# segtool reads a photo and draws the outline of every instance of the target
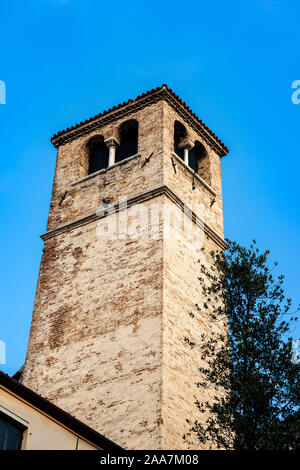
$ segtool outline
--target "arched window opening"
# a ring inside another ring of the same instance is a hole
[[[211,184],[211,174],[209,157],[207,152],[204,146],[197,140],[194,147],[190,152],[189,157],[189,164],[198,174],[202,178],[209,184]]]
[[[137,154],[138,152],[138,122],[132,119],[125,122],[119,127],[119,131],[120,145],[117,149],[116,154],[116,163],[124,159]]]
[[[189,152],[189,165],[197,174],[199,171],[200,163],[203,159],[205,156],[206,152],[204,147],[199,141],[195,141],[195,145],[194,146]]]
[[[108,167],[108,162],[109,150],[104,141],[103,136],[95,136],[88,142],[87,146],[89,154],[89,167],[88,174],[91,174],[100,170]]]
[[[188,134],[186,129],[184,125],[183,124],[176,120],[174,124],[174,152],[184,160],[184,150],[181,146],[181,145],[187,137]]]

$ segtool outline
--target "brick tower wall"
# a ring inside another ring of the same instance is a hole
[[[190,206],[204,221],[207,226],[202,240],[204,251],[196,250],[184,239],[164,238],[163,253],[163,308],[162,335],[163,341],[162,382],[163,386],[162,405],[162,448],[170,449],[202,448],[194,439],[183,440],[183,436],[189,429],[186,419],[202,421],[204,417],[198,411],[195,404],[196,399],[209,400],[215,394],[213,389],[200,394],[195,384],[199,379],[199,339],[203,333],[209,336],[212,331],[217,329],[218,325],[212,324],[206,314],[196,308],[196,304],[201,305],[202,288],[198,278],[200,274],[200,264],[204,264],[209,268],[212,264],[211,251],[221,249],[223,234],[223,215],[220,158],[213,150],[202,141],[205,146],[208,170],[210,174],[210,187],[205,186],[201,180],[195,178],[192,171],[173,156],[173,133],[174,121],[179,118],[176,112],[166,103],[164,109],[164,184],[182,201]],[[200,139],[195,131],[185,123],[191,140]],[[165,207],[167,213],[175,202],[168,199]],[[184,337],[196,344],[193,348],[185,342]],[[173,167],[171,156],[176,164],[176,174]],[[216,233],[220,238],[212,238]],[[208,234],[210,228],[214,233]]]
[[[222,247],[223,227],[220,158],[204,143],[207,153],[206,164],[212,190],[199,179],[180,161],[173,156],[173,140],[174,118],[182,120],[165,101],[158,102],[59,147],[45,243],[41,264],[27,354],[22,382],[125,448],[135,449],[186,448],[191,446],[183,441],[182,435],[186,430],[186,418],[195,416],[196,376],[199,365],[197,353],[182,340],[186,335],[195,338],[210,327],[202,316],[192,319],[189,315],[201,296],[197,258],[201,255],[206,263],[212,263],[206,255],[191,251],[184,240],[173,242],[164,237],[164,212],[173,206],[180,207],[180,201],[188,203],[200,202],[204,206],[205,230],[204,245],[210,249]],[[129,221],[134,222],[138,217],[137,209],[141,202],[149,209],[154,202],[162,207],[161,217],[157,222],[155,237],[101,239],[96,235],[99,222],[95,217],[96,210],[104,198],[112,205],[117,205],[120,196],[127,196],[129,208]],[[112,136],[119,125],[129,118],[136,118],[139,124],[138,155],[86,178],[88,161],[85,144],[93,135],[100,134],[106,139]],[[191,136],[201,140],[189,126],[185,123]],[[149,162],[143,165],[145,158],[154,152]],[[176,161],[176,175],[172,165]]]

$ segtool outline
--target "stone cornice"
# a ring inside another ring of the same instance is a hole
[[[107,124],[124,117],[145,107],[162,100],[166,101],[182,118],[186,122],[193,128],[214,151],[221,157],[228,153],[228,149],[223,143],[191,110],[184,101],[183,101],[169,88],[165,85],[144,93],[133,100],[129,100],[91,118],[54,135],[51,140],[56,149],[61,145],[78,138],[86,134]]]
[[[116,212],[116,213],[123,209],[122,203],[111,206],[111,209],[103,209],[103,214],[95,212],[77,220],[60,226],[41,235],[41,238],[45,241],[60,234],[77,228],[100,219],[107,216],[110,210]],[[127,208],[138,203],[142,203],[162,195],[166,196],[183,211],[185,207],[184,202],[169,188],[165,185],[164,185],[133,197],[127,200]],[[186,213],[199,227],[203,227],[204,233],[216,243],[223,250],[227,248],[226,242],[207,224],[196,214],[191,210]]]

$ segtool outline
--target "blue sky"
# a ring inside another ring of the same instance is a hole
[[[286,276],[286,291],[296,304],[300,302],[298,283],[299,257],[299,153],[300,105],[291,103],[292,81],[300,79],[299,24],[300,4],[297,0],[191,1],[142,1],[40,0],[16,1],[2,0],[0,8],[0,32],[1,46],[0,79],[6,82],[8,102],[0,107],[0,141],[1,163],[0,187],[2,263],[0,340],[5,341],[7,349],[7,364],[0,366],[6,373],[13,373],[24,361],[43,242],[38,238],[45,230],[50,200],[56,153],[49,140],[52,134],[163,83],[167,83],[229,147],[230,154],[222,159],[225,229],[227,236],[247,245],[254,237],[262,249],[271,248],[272,259],[279,261],[278,275],[282,271]],[[300,337],[300,327],[293,334]]]

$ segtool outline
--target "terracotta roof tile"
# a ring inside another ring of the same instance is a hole
[[[95,127],[99,127],[103,124],[120,117],[122,110],[129,107],[133,109],[138,105],[142,105],[146,106],[158,100],[165,100],[188,121],[189,124],[197,130],[211,147],[221,156],[228,154],[228,149],[224,144],[204,123],[188,106],[180,97],[178,97],[165,83],[159,87],[154,88],[136,97],[111,108],[88,119],[57,133],[51,139],[52,143],[57,147],[82,135],[87,133]]]

